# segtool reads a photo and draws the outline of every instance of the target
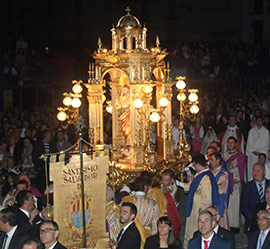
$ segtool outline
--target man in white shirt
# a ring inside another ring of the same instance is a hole
[[[123,225],[123,229],[120,232],[117,239],[117,249],[128,249],[126,248],[133,249],[139,249],[141,244],[141,237],[139,232],[134,222],[134,220],[137,214],[137,209],[136,207],[133,203],[125,202],[121,204],[120,217],[120,221]]]
[[[219,226],[220,216],[217,208],[213,206],[210,206],[205,209],[210,212],[214,217],[214,232],[222,238],[228,241],[232,244],[232,248],[235,249],[236,247],[235,243],[235,239],[234,234],[230,231]],[[201,235],[199,231],[196,231],[194,234],[193,238],[197,237]]]
[[[0,230],[5,233],[3,233],[0,238],[0,248],[3,249],[16,249],[21,248],[23,243],[23,242],[29,237],[21,233],[17,225],[17,219],[16,212],[11,208],[7,208],[0,211]]]
[[[195,249],[193,248],[202,249],[212,249],[217,248],[228,249],[232,249],[232,244],[229,242],[223,239],[214,232],[215,224],[214,220],[214,216],[208,210],[204,210],[199,213],[198,220],[198,227],[201,234],[201,236],[195,238],[189,241],[188,248],[189,249]]]

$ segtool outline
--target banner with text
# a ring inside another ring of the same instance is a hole
[[[81,187],[80,160],[80,155],[72,155],[70,162],[66,166],[64,161],[52,163],[50,165],[50,178],[53,182],[54,194],[54,213],[53,211],[54,220],[59,224],[60,230],[60,236],[59,241],[65,245],[69,249],[74,249],[83,248],[83,227],[82,210]],[[92,159],[90,155],[83,154],[85,202],[85,218],[87,238],[87,247],[90,248],[103,249],[108,248],[109,240],[106,232],[105,209],[106,187],[106,175],[108,171],[108,156],[96,157]]]

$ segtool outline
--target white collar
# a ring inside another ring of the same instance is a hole
[[[11,238],[15,232],[17,228],[17,225],[15,226],[7,233],[5,234],[7,234],[9,238]]]
[[[123,232],[125,232],[132,223],[134,223],[134,221],[131,221],[131,222],[124,226],[123,228]]]
[[[209,171],[209,170],[208,166],[207,168],[199,172],[198,174],[200,174],[204,172]]]
[[[218,233],[219,225],[217,224],[218,225],[214,228],[214,232],[217,234]]]
[[[47,249],[53,249],[57,243],[57,240],[52,246]]]
[[[207,241],[209,241],[208,245],[208,249],[209,248],[211,241],[215,233],[214,230],[212,234],[208,239],[205,239],[202,235],[202,242],[206,240]]]
[[[106,203],[106,207],[107,206],[113,203],[113,201],[110,201]]]
[[[145,192],[141,191],[136,191],[135,194],[137,196],[145,196]]]
[[[28,211],[21,208],[19,208],[29,219],[30,217],[30,213]]]

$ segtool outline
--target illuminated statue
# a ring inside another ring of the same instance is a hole
[[[122,88],[122,91],[120,96],[116,103],[117,103],[116,106],[120,111],[119,112],[119,119],[121,122],[121,127],[123,135],[125,139],[125,145],[127,145],[127,141],[128,137],[131,133],[130,116],[130,88],[129,86],[125,84]]]

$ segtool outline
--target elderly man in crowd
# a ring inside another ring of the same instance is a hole
[[[50,220],[44,221],[40,227],[40,240],[43,244],[45,247],[45,249],[68,249],[65,247],[59,242],[58,241],[59,234],[60,234],[58,225],[56,222]]]
[[[260,210],[257,215],[257,219],[258,223],[259,231],[254,232],[250,234],[248,242],[248,249],[256,249],[254,248],[261,249],[269,249],[270,247],[270,232],[269,234],[270,226],[270,215],[269,211],[265,210]]]
[[[265,202],[265,196],[266,188],[270,185],[270,181],[266,179],[265,178],[265,166],[257,163],[253,165],[253,180],[250,181],[244,185],[242,193],[241,208],[242,214],[244,215],[245,219],[245,232],[249,234],[252,221],[252,216],[254,212],[255,208],[256,205],[261,202]]]

